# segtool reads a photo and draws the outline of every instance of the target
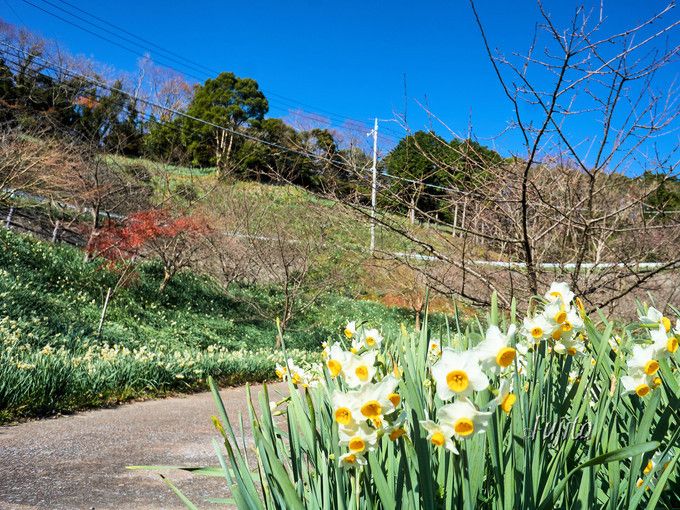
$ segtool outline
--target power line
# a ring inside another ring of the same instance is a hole
[[[122,94],[136,101],[158,108],[175,115],[219,129],[252,141],[284,151],[306,157],[316,161],[324,161],[341,169],[344,162],[330,159],[319,155],[283,146],[274,142],[262,139],[250,134],[235,130],[188,114],[143,98],[137,97],[122,89],[102,82],[64,67],[27,50],[22,49],[1,40],[0,44],[30,56],[42,62],[49,68],[55,71],[58,70],[74,78],[78,78],[104,89]],[[427,187],[465,195],[477,195],[477,193],[462,190],[450,187],[446,187],[384,173],[379,176],[420,185]]]
[[[213,74],[217,74],[216,71],[197,62],[189,59],[179,54],[165,48],[149,40],[135,34],[118,25],[112,23],[103,18],[84,10],[77,6],[65,0],[56,0],[69,6],[77,11],[82,13],[132,37],[162,52],[164,52],[199,68],[206,72]],[[42,0],[45,2],[54,5],[46,0]]]
[[[293,153],[313,159],[325,161],[332,164],[337,165],[339,162],[311,153],[283,146],[273,142],[259,138],[255,136],[202,119],[178,110],[161,105],[143,98],[137,97],[122,89],[115,87],[73,71],[31,52],[19,48],[1,40],[0,44],[21,52],[43,62],[49,68],[53,70],[61,70],[61,72],[74,78],[78,78],[104,89],[122,94],[137,101],[163,110],[178,116],[222,130],[237,136],[288,152]],[[13,63],[17,66],[17,61]]]
[[[187,67],[204,74],[200,76],[177,68],[157,58],[153,60],[162,65],[201,82],[208,76],[220,74],[219,72],[176,53],[131,32],[100,17],[90,13],[64,0],[56,0],[117,30],[123,32],[168,55],[161,55],[163,59],[167,59],[181,66]],[[137,56],[144,57],[145,55],[130,47],[63,17],[28,0],[21,0],[25,3],[43,12]],[[364,122],[344,115],[313,107],[305,103],[291,99],[268,90],[262,89],[267,95],[282,98],[285,107],[279,107],[269,100],[276,109],[287,110],[303,106],[317,110],[337,119],[364,124]],[[124,41],[149,52],[150,49],[131,39],[90,21],[47,0],[38,0],[60,11]],[[318,122],[319,119],[301,112],[295,112],[300,116]],[[366,131],[346,126],[341,127],[347,131],[362,132]],[[401,134],[391,131],[396,137],[401,137]],[[389,135],[383,138],[390,139]]]

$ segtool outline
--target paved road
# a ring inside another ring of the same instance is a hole
[[[0,427],[0,509],[32,510],[37,509],[107,509],[172,510],[185,508],[177,498],[155,473],[125,470],[126,465],[182,465],[197,466],[218,465],[211,442],[217,434],[212,427],[210,417],[216,414],[211,395],[207,392],[188,396],[135,403],[110,409],[91,411],[54,419],[35,421],[9,427]],[[174,472],[167,473],[180,489],[202,509],[225,508],[205,503],[208,497],[229,497],[224,479],[199,477]],[[235,417],[242,411],[245,418],[245,388],[226,389],[222,393],[227,411]],[[285,389],[280,384],[270,388],[272,400]],[[252,388],[257,393],[259,385]]]

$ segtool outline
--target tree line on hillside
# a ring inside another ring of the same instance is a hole
[[[272,182],[285,182],[365,203],[370,193],[368,179],[371,158],[359,144],[341,132],[322,125],[298,130],[280,118],[268,117],[269,102],[256,81],[224,72],[199,84],[190,84],[179,74],[159,67],[146,60],[140,62],[139,76],[114,75],[82,57],[72,57],[35,35],[12,26],[0,24],[1,42],[9,43],[0,52],[0,122],[24,128],[37,128],[43,133],[53,130],[61,136],[65,130],[109,153],[199,168],[214,167],[219,177]],[[501,160],[497,153],[470,140],[447,141],[432,132],[418,131],[403,138],[380,163],[381,186],[394,191],[383,195],[381,206],[414,215],[416,210],[443,211],[447,208],[431,193],[423,193],[423,186],[446,188],[450,186],[464,188],[484,176],[484,168]]]

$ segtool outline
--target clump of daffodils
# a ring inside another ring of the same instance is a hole
[[[523,342],[517,347],[523,352],[536,347],[542,342],[547,342],[549,349],[557,354],[574,356],[586,354],[583,316],[584,312],[582,303],[575,296],[567,284],[562,282],[552,284],[544,296],[545,304],[531,316],[526,317],[523,322],[522,331]]]
[[[397,391],[399,380],[392,372],[385,374],[386,359],[380,350],[384,338],[377,329],[357,328],[356,322],[351,322],[344,328],[344,336],[350,347],[346,350],[339,341],[324,348],[323,356],[326,368],[330,377],[338,380],[339,386],[332,394],[333,416],[338,428],[340,445],[348,450],[339,459],[340,465],[346,467],[366,465],[365,454],[375,449],[379,438],[387,434],[393,441],[406,434],[403,424],[403,418],[399,413],[401,398]]]
[[[343,330],[346,346],[339,342],[324,346],[323,357],[329,377],[338,383],[332,394],[333,418],[337,425],[340,446],[347,450],[339,458],[340,465],[347,468],[366,465],[365,455],[377,448],[383,435],[394,441],[404,438],[408,440],[410,427],[406,419],[407,414],[399,390],[402,369],[381,348],[384,339],[378,330],[359,327],[353,320]],[[496,326],[490,326],[481,342],[466,350],[457,350],[445,345],[438,339],[431,339],[428,344],[428,373],[422,375],[426,385],[444,404],[434,411],[433,419],[421,420],[419,425],[427,434],[426,439],[433,445],[458,453],[456,443],[485,432],[490,418],[497,407],[509,414],[516,397],[511,390],[510,376],[517,365],[517,352],[513,344],[515,333],[514,325],[504,333]],[[495,397],[483,410],[473,402],[473,394],[490,389],[490,376],[501,382]]]
[[[568,388],[580,382],[580,369],[586,364],[594,365],[596,360],[587,340],[584,305],[566,283],[553,283],[534,309],[523,319],[519,328],[512,324],[505,327],[492,323],[476,337],[456,335],[446,343],[438,338],[428,338],[424,373],[415,374],[427,395],[426,418],[415,424],[408,421],[413,415],[407,401],[402,400],[403,370],[399,363],[399,353],[391,353],[380,331],[353,320],[344,327],[340,340],[323,344],[323,367],[304,369],[290,360],[277,366],[277,376],[298,386],[326,385],[328,392],[341,453],[338,458],[339,466],[346,468],[360,468],[367,464],[366,454],[380,448],[383,439],[413,441],[412,435],[419,435],[434,447],[458,454],[460,445],[476,435],[485,433],[495,412],[510,415],[517,398],[514,386],[518,375],[526,375],[529,353],[539,349],[548,356],[579,359],[578,363],[569,366]],[[639,316],[649,338],[627,349],[625,340],[618,336],[608,339],[613,355],[621,355],[630,350],[626,360],[627,372],[620,380],[623,391],[643,397],[662,383],[659,375],[660,361],[677,352],[680,321],[673,330],[670,320],[651,306]],[[650,471],[663,461],[656,457],[650,460]],[[597,407],[598,393],[592,392],[591,408]],[[525,383],[520,390],[528,391]]]
[[[295,386],[299,386],[305,388],[319,384],[321,380],[321,371],[320,366],[314,365],[308,368],[304,368],[295,363],[292,358],[288,358],[283,364],[279,363],[276,364],[275,372],[278,378],[282,381],[290,380]]]
[[[632,346],[632,352],[627,361],[628,374],[620,379],[624,393],[634,393],[642,398],[663,383],[659,373],[660,362],[671,357],[678,349],[678,339],[680,327],[672,328],[670,319],[666,317],[659,311],[653,307],[649,307],[646,312],[639,315],[641,323],[649,332],[649,342],[637,343]]]

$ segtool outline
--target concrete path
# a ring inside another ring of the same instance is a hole
[[[186,508],[160,479],[157,473],[126,470],[126,465],[157,465],[218,466],[210,438],[217,437],[210,419],[216,412],[210,392],[186,396],[129,404],[110,409],[91,411],[54,419],[41,420],[8,427],[0,427],[0,509],[52,509],[171,510]],[[207,498],[226,498],[229,494],[224,478],[193,477],[179,472],[164,472],[201,509],[225,508],[205,502]],[[242,412],[247,422],[244,387],[225,389],[222,394],[227,411],[235,420]],[[279,400],[286,389],[282,384],[270,387],[271,399]],[[261,386],[253,386],[255,396]]]

